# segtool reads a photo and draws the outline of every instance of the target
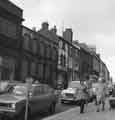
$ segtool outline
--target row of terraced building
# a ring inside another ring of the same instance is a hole
[[[23,20],[24,22],[23,15],[23,10],[8,0],[0,0],[0,80],[16,80],[23,81],[27,75],[31,75],[32,76],[39,81],[43,83],[49,84],[54,87],[60,86],[66,88],[68,85],[69,81],[74,80],[85,80],[86,76],[96,77],[100,75],[100,74],[108,81],[110,77],[110,74],[107,67],[103,61],[101,59],[99,54],[97,54],[95,48],[91,49],[88,45],[79,42],[75,40],[73,40],[73,33],[71,28],[68,28],[63,31],[63,35],[61,36],[57,35],[57,30],[55,25],[53,29],[49,29],[49,24],[46,22],[42,23],[41,29],[39,30],[34,29],[30,29],[22,25]]]

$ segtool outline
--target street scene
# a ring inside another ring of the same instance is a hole
[[[111,120],[115,119],[115,66],[114,39],[115,27],[114,25],[115,17],[112,13],[114,10],[115,3],[103,0],[100,3],[100,0],[78,0],[56,0],[22,0],[0,0],[0,120]]]

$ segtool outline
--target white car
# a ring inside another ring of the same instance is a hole
[[[62,90],[61,94],[61,98],[59,99],[61,99],[61,103],[70,102],[76,102],[80,100],[79,95],[78,95],[80,90],[80,86],[81,86],[79,81],[74,81],[70,82],[70,83],[67,89]]]

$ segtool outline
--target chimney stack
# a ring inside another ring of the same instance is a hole
[[[51,30],[52,32],[56,34],[57,33],[57,29],[55,25]]]
[[[43,22],[42,25],[42,29],[44,30],[48,30],[49,29],[49,25],[48,22]]]
[[[71,28],[67,28],[63,33],[63,38],[69,42],[72,43],[73,37],[73,33]]]

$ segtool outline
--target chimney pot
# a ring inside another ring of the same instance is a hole
[[[51,30],[52,32],[56,34],[57,33],[57,29],[55,25]]]

